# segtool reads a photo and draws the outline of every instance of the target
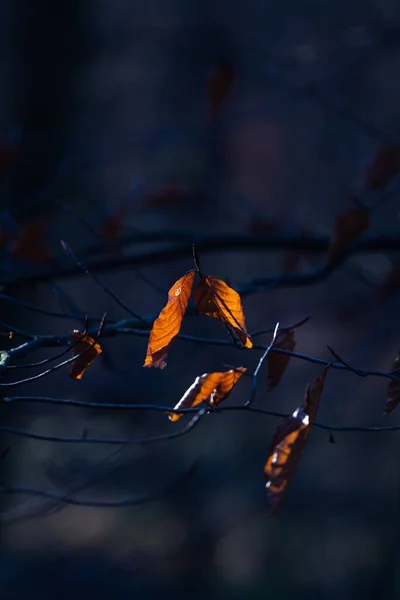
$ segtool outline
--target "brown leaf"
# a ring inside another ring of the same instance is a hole
[[[189,300],[196,271],[191,270],[178,280],[174,284],[168,292],[168,301],[158,317],[154,322],[150,335],[144,367],[154,367],[164,369],[167,365],[166,360],[171,347],[180,330],[181,325]]]
[[[400,402],[400,381],[391,379],[388,385],[388,390],[387,394],[388,396],[385,409],[385,413],[386,415],[392,412]],[[392,371],[399,369],[397,376],[400,377],[400,353],[396,358],[394,362]]]
[[[236,76],[236,68],[231,64],[222,62],[212,74],[208,83],[208,93],[210,105],[209,112],[211,118],[216,118],[219,114],[224,103],[234,83]]]
[[[370,221],[370,214],[368,209],[364,207],[356,207],[339,214],[336,218],[327,257],[327,264],[330,265],[335,262],[342,255],[349,243],[366,231],[369,227]]]
[[[231,369],[225,372],[220,372],[206,373],[197,377],[193,384],[190,386],[174,409],[182,409],[194,407],[206,400],[210,405],[214,407],[227,397],[243,374],[248,370],[244,367],[239,367],[236,369]],[[170,421],[176,421],[182,417],[184,413],[168,413]]]
[[[379,286],[377,291],[378,301],[383,302],[388,299],[389,296],[396,292],[400,289],[400,265],[396,265],[389,271]]]
[[[74,356],[82,355],[71,363],[70,377],[73,379],[78,380],[82,379],[84,373],[94,359],[102,353],[102,349],[99,343],[95,342],[93,338],[76,330],[71,332],[70,337],[71,343],[75,345],[71,348]]]
[[[223,281],[211,276],[205,276],[200,279],[195,288],[194,297],[197,308],[201,314],[218,319],[230,326],[242,343],[245,348],[252,348],[252,343],[249,335],[246,329],[244,315],[239,294]]]
[[[388,146],[382,148],[367,169],[366,174],[366,179],[365,184],[368,189],[373,190],[384,189],[400,171],[400,147],[396,146]]]
[[[279,382],[287,366],[291,356],[280,353],[271,351],[267,356],[268,372],[268,390],[271,391]],[[296,346],[294,335],[295,334],[294,330],[285,330],[280,332],[279,332],[272,348],[277,348],[293,352]]]
[[[271,514],[276,513],[284,497],[285,492],[293,476],[298,463],[301,457],[307,437],[306,433],[309,421],[309,416],[298,408],[293,414],[280,425],[279,424],[270,447],[267,461],[264,467],[265,485],[268,496],[268,502]]]
[[[315,421],[325,380],[329,367],[325,367],[312,387],[308,386],[306,388],[304,407],[297,408],[291,417],[285,420],[277,429],[269,450],[269,454],[264,469],[268,499],[271,514],[275,513],[283,500],[285,492],[294,474],[295,469],[300,459],[312,427],[311,421]]]
[[[316,419],[318,409],[320,400],[323,391],[325,380],[330,366],[326,366],[323,370],[311,388],[309,385],[306,388],[304,402],[304,412],[310,417],[310,421],[315,421]],[[310,428],[312,426],[310,423]]]

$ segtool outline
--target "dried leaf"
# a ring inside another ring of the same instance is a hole
[[[99,343],[95,342],[93,338],[76,330],[73,330],[70,335],[70,342],[75,345],[71,348],[74,355],[75,356],[81,355],[71,363],[70,377],[73,379],[78,380],[82,379],[84,373],[94,359],[102,353],[102,349]]]
[[[391,379],[388,385],[387,400],[384,414],[388,414],[392,412],[400,402],[400,381]],[[398,370],[397,376],[400,378],[400,353],[396,358],[394,362],[392,371]]]
[[[382,148],[367,169],[365,185],[368,189],[373,190],[384,189],[400,171],[400,147],[396,146],[388,146]]]
[[[279,382],[287,366],[291,356],[285,354],[271,351],[267,356],[268,372],[268,390],[271,391]],[[278,335],[272,348],[277,348],[293,352],[296,346],[296,343],[294,337],[295,333],[294,330],[285,330],[278,333]]]
[[[180,330],[181,325],[189,300],[193,284],[196,271],[191,270],[178,280],[174,284],[168,292],[168,302],[158,317],[154,322],[150,335],[144,366],[147,367],[165,368],[167,356],[174,341]]]
[[[209,80],[208,87],[208,93],[210,105],[210,118],[216,118],[219,114],[223,104],[225,102],[228,95],[233,86],[236,76],[236,69],[232,64],[226,63],[221,63],[218,67],[212,74]]]
[[[331,266],[342,255],[349,243],[366,231],[369,227],[370,221],[370,214],[368,209],[364,207],[357,207],[339,214],[336,218],[327,257],[327,264]]]
[[[246,329],[244,315],[239,294],[223,281],[211,276],[205,276],[200,279],[195,288],[194,297],[197,308],[201,314],[218,319],[229,326],[235,333],[245,348],[252,348],[252,343],[249,335]]]
[[[298,463],[301,457],[307,437],[306,433],[309,422],[309,416],[299,408],[294,411],[293,415],[283,422],[277,429],[270,447],[267,461],[264,467],[265,485],[268,495],[268,502],[271,514],[276,513],[284,497],[285,492],[293,476]]]
[[[197,377],[193,384],[187,390],[175,407],[176,410],[194,407],[206,400],[210,405],[214,407],[227,397],[243,374],[248,370],[244,367],[237,367],[239,368],[229,370],[225,372],[206,373]],[[178,421],[183,415],[183,413],[168,413],[170,421]]]
[[[304,412],[310,417],[310,421],[315,421],[316,419],[318,409],[320,400],[323,391],[325,380],[330,366],[326,366],[323,370],[317,379],[312,387],[308,386],[306,388],[304,402]]]
[[[396,265],[388,272],[385,278],[384,278],[377,291],[378,301],[383,302],[387,300],[389,296],[396,292],[400,289],[400,265]]]
[[[319,376],[312,387],[306,386],[304,406],[296,409],[291,417],[285,420],[278,428],[272,442],[264,469],[269,506],[272,514],[276,512],[284,498],[284,494],[294,474],[295,469],[300,459],[312,427],[311,421],[315,421],[325,380],[329,367],[326,367]]]
[[[45,234],[53,218],[50,216],[45,216],[26,223],[20,228],[16,237],[11,246],[11,253],[12,257],[42,266],[51,264],[52,259],[51,252],[45,240]]]

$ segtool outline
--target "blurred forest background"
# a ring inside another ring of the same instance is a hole
[[[45,237],[55,257],[62,256],[59,240],[64,238],[78,252],[97,241],[86,225],[99,232],[107,216],[123,211],[124,232],[178,230],[193,234],[252,233],[271,222],[293,235],[303,231],[329,237],[336,214],[348,208],[361,189],[366,166],[386,142],[400,138],[400,3],[395,0],[281,0],[216,1],[200,0],[68,0],[1,0],[0,17],[0,221],[3,229],[50,213],[55,215]],[[144,506],[110,509],[67,507],[50,515],[1,525],[0,599],[151,598],[288,599],[399,598],[400,470],[395,458],[399,445],[398,434],[337,433],[332,444],[326,431],[314,430],[279,515],[268,518],[262,469],[278,419],[238,413],[213,415],[185,437],[164,443],[126,448],[117,457],[113,471],[81,493],[97,498],[113,498],[158,491],[196,464],[198,468],[174,492]],[[373,291],[396,262],[396,253],[377,252],[352,257],[328,278],[308,287],[277,288],[247,297],[243,301],[248,331],[293,323],[312,313],[312,319],[296,331],[297,351],[329,359],[326,343],[353,365],[388,372],[399,347],[398,294],[378,308]],[[166,370],[142,369],[147,339],[123,336],[104,340],[105,360],[98,360],[78,383],[61,370],[14,392],[90,400],[174,405],[198,374],[221,369],[224,363],[255,368],[260,354],[176,342]],[[2,480],[16,486],[66,490],[114,451],[108,447],[50,443],[3,436],[2,447],[11,447],[2,464]],[[2,423],[49,434],[78,435],[85,429],[93,436],[141,437],[177,429],[162,413],[98,411],[23,403],[2,407]],[[328,376],[319,416],[322,422],[337,425],[387,425],[383,412],[388,381],[334,370]],[[157,313],[165,303],[168,287],[193,265],[190,251],[184,259],[103,273],[100,278],[132,309],[142,315]],[[19,299],[58,311],[62,292],[68,295],[81,312],[119,318],[128,316],[86,276],[3,289]],[[201,257],[204,271],[235,284],[279,272],[282,252],[217,251]],[[302,402],[305,385],[319,375],[320,366],[292,359],[279,387],[267,396],[266,378],[261,373],[257,403],[272,409],[291,412]],[[2,301],[1,321],[37,333],[67,333],[70,327],[83,325],[35,314]],[[382,202],[371,193],[372,233],[399,234],[400,196],[397,190]],[[217,118],[210,118],[207,84],[214,69],[229,64],[235,79]],[[188,319],[183,332],[222,338],[227,334],[216,320]],[[4,251],[1,264],[3,281],[35,270],[28,260],[15,264]],[[36,507],[34,500],[3,496],[4,515]],[[325,259],[321,253],[303,256],[299,272],[315,269]],[[247,379],[232,395],[232,402],[241,402],[252,386]],[[44,349],[33,356],[36,361],[49,355]]]

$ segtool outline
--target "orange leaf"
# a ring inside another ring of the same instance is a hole
[[[234,66],[228,63],[222,63],[213,73],[209,79],[208,88],[208,93],[210,105],[209,109],[211,118],[216,118],[219,114],[223,105],[234,83],[236,75],[236,71]]]
[[[194,407],[204,401],[208,401],[209,404],[214,407],[227,397],[243,374],[248,370],[242,366],[235,369],[231,369],[225,372],[206,373],[197,377],[193,384],[190,386],[174,409],[182,409]],[[178,421],[183,415],[183,413],[168,413],[170,421]]]
[[[391,379],[388,385],[388,398],[386,403],[385,412],[386,415],[392,412],[400,402],[400,381]],[[393,371],[398,370],[397,376],[400,377],[400,353],[396,358],[393,365]]]
[[[279,507],[284,497],[285,492],[294,474],[296,466],[301,457],[307,437],[305,434],[309,423],[309,416],[298,407],[293,414],[293,415],[283,422],[277,429],[270,447],[267,461],[264,467],[265,485],[268,495],[268,501],[271,515],[275,513]]]
[[[283,500],[285,492],[294,474],[295,469],[302,454],[307,440],[312,428],[310,421],[315,421],[325,380],[329,367],[326,367],[322,372],[312,387],[306,386],[305,401],[303,408],[297,408],[293,414],[278,427],[269,450],[269,454],[264,469],[270,512],[275,513]]]
[[[366,187],[372,190],[382,189],[386,187],[391,181],[400,171],[400,147],[396,146],[388,146],[382,148],[367,169],[366,176]]]
[[[363,233],[369,228],[370,220],[370,214],[368,209],[364,207],[357,207],[339,214],[336,218],[327,257],[327,264],[330,265],[335,262],[343,253],[350,242]]]
[[[19,230],[18,234],[12,245],[11,253],[14,258],[23,260],[40,265],[49,265],[51,262],[51,253],[49,248],[44,239],[45,234],[53,218],[50,216],[44,216],[24,224]]]
[[[274,352],[270,352],[267,357],[268,371],[268,390],[271,391],[279,382],[287,366],[291,356],[282,353]],[[279,333],[272,347],[293,352],[296,345],[294,337],[294,330],[286,330]]]
[[[102,349],[99,343],[95,342],[93,338],[76,330],[73,330],[70,335],[70,339],[73,344],[72,351],[75,356],[81,355],[71,363],[70,377],[76,380],[82,379],[84,373],[94,359],[102,353]]]
[[[244,316],[240,297],[238,293],[221,280],[211,276],[205,276],[200,279],[196,286],[194,293],[194,297],[197,308],[201,314],[218,319],[231,327],[245,348],[252,348],[252,343],[249,335],[246,329]]]
[[[196,271],[191,270],[178,280],[174,284],[168,292],[168,302],[158,317],[154,322],[150,335],[145,362],[143,366],[148,367],[165,368],[167,356],[174,341],[180,330],[181,325],[189,300]]]

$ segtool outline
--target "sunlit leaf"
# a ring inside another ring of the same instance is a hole
[[[366,231],[369,227],[370,221],[370,214],[368,209],[364,207],[356,207],[339,214],[336,218],[327,257],[327,264],[331,266],[341,256],[351,242]]]
[[[99,343],[95,342],[93,338],[76,330],[73,330],[70,335],[70,340],[73,345],[72,350],[74,356],[79,356],[71,364],[70,377],[73,379],[78,380],[82,379],[84,373],[94,359],[102,353],[102,349]]]
[[[271,351],[267,356],[268,372],[268,388],[270,392],[279,382],[285,371],[291,356],[285,354]],[[285,330],[278,333],[278,335],[272,347],[293,352],[296,346],[296,342],[294,338],[295,330]]]
[[[400,171],[400,146],[387,146],[382,148],[367,169],[366,176],[366,187],[371,190],[384,189],[396,176]]]
[[[309,416],[299,408],[294,411],[293,415],[283,422],[277,429],[270,447],[267,461],[264,467],[265,485],[267,491],[270,513],[273,514],[277,511],[284,497],[287,487],[291,481],[298,463],[301,457],[307,437],[305,434],[309,423]]]
[[[252,348],[252,343],[249,335],[246,329],[244,315],[239,294],[223,281],[211,276],[205,276],[200,279],[195,288],[194,297],[197,308],[201,314],[218,319],[228,325],[235,333],[245,348]]]
[[[168,302],[154,323],[150,334],[144,366],[147,367],[165,368],[167,356],[174,341],[180,330],[181,325],[189,300],[196,271],[191,270],[178,280],[174,284],[168,292]]]
[[[325,367],[312,387],[306,386],[304,406],[297,408],[291,416],[278,426],[269,450],[268,458],[264,470],[269,507],[272,514],[276,512],[282,502],[286,490],[293,476],[304,449],[307,439],[312,428],[311,421],[315,421],[325,380],[329,367]]]
[[[385,410],[386,415],[392,412],[397,406],[400,402],[400,380],[391,379],[388,384],[387,399]],[[400,353],[396,358],[394,362],[392,371],[398,370],[397,375],[400,379]]]
[[[210,106],[210,116],[213,118],[217,118],[226,99],[233,86],[236,76],[236,70],[233,65],[225,62],[220,64],[214,71],[211,76],[208,83],[208,94]]]
[[[190,386],[176,406],[175,410],[190,408],[194,407],[206,400],[210,405],[214,407],[227,397],[243,374],[248,370],[242,366],[235,369],[231,369],[225,372],[220,372],[206,373],[197,377],[193,384]],[[184,413],[168,413],[171,421],[176,421],[182,417]]]

